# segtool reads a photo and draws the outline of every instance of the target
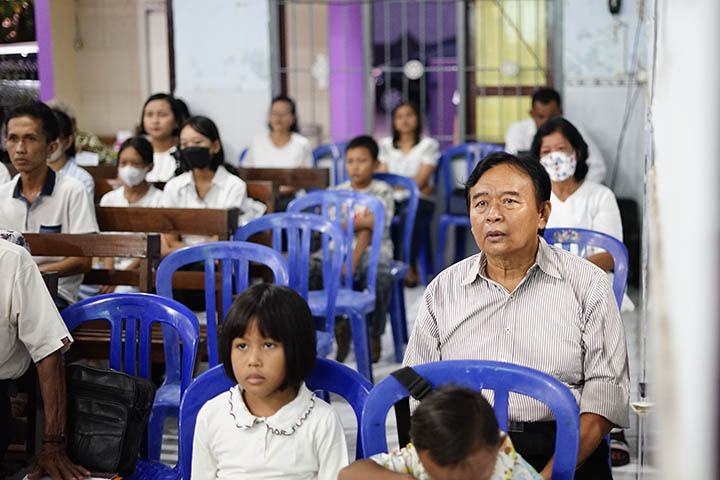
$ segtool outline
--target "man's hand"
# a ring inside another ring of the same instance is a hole
[[[29,479],[34,480],[40,479],[43,475],[48,475],[54,480],[79,480],[90,475],[89,471],[81,466],[73,464],[67,456],[66,452],[65,445],[61,443],[43,443],[41,450],[37,458],[34,469],[28,476]]]

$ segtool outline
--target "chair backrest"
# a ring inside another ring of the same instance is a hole
[[[89,298],[65,308],[61,314],[70,332],[84,322],[95,320],[107,320],[110,324],[110,368],[146,378],[150,378],[150,366],[151,328],[153,323],[158,323],[174,331],[175,348],[165,348],[166,383],[181,381],[181,393],[189,386],[192,379],[199,335],[199,325],[196,316],[185,306],[174,300],[155,295],[143,293],[114,293]],[[182,362],[179,355],[178,334],[182,342]],[[123,331],[124,333],[124,353],[123,350]]]
[[[374,296],[379,257],[385,226],[386,212],[382,201],[374,195],[368,193],[345,190],[324,190],[311,192],[295,199],[288,205],[287,212],[302,212],[308,210],[316,211],[319,207],[320,215],[331,220],[342,229],[345,219],[345,230],[346,257],[348,265],[345,269],[345,288],[352,288],[353,280],[352,270],[349,266],[353,251],[354,215],[345,215],[344,212],[354,212],[355,207],[365,207],[374,214],[374,225],[371,239],[366,289]]]
[[[604,250],[611,254],[614,260],[613,290],[619,309],[621,306],[627,282],[628,274],[629,256],[626,246],[619,240],[607,234],[591,230],[576,228],[546,228],[544,234],[544,238],[548,244],[555,245],[585,258],[588,256],[588,247],[596,247]]]
[[[345,237],[341,228],[326,217],[309,213],[286,212],[265,215],[237,229],[233,240],[245,241],[251,236],[268,230],[272,232],[272,248],[282,254],[284,231],[287,241],[287,257],[289,268],[289,285],[307,301],[309,282],[309,262],[312,251],[313,232],[319,232],[321,236],[323,259],[323,284],[328,295],[326,317],[326,331],[333,332],[336,296],[341,283],[341,269],[346,253]],[[331,248],[331,241],[333,246],[339,246],[339,248]]]
[[[555,378],[541,372],[522,366],[501,362],[474,360],[450,360],[413,366],[417,373],[426,378],[434,388],[449,382],[479,391],[485,389],[494,391],[494,408],[500,429],[507,431],[508,421],[508,405],[509,393],[513,392],[535,398],[549,407],[557,423],[554,463],[552,473],[552,479],[573,479],[577,457],[579,437],[579,411],[577,403],[568,388]],[[387,413],[394,404],[410,395],[394,376],[388,376],[376,385],[371,391],[364,408],[360,433],[366,457],[387,451],[385,426]]]
[[[332,160],[334,185],[338,185],[347,180],[347,174],[345,166],[345,153],[348,142],[337,142],[319,146],[312,151],[313,159],[313,166],[318,168],[320,159],[328,157]]]
[[[179,421],[179,462],[181,477],[185,479],[191,478],[192,453],[194,432],[198,413],[204,404],[209,400],[233,387],[237,382],[227,377],[223,365],[217,365],[197,377],[184,395],[180,406]],[[337,394],[344,398],[352,407],[358,421],[358,430],[361,423],[363,406],[372,387],[371,383],[356,371],[340,363],[323,358],[317,358],[313,372],[306,382],[307,387],[312,391],[323,390]],[[363,458],[363,451],[358,434],[358,458]]]
[[[491,153],[504,150],[500,144],[470,142],[449,147],[443,154],[440,160],[440,167],[436,170],[442,177],[443,193],[445,201],[445,206],[446,212],[449,212],[450,204],[450,197],[453,191],[456,187],[456,182],[460,181],[465,182],[478,162],[483,158]],[[453,173],[452,162],[459,157],[465,157],[465,173],[463,178],[457,178]]]
[[[416,219],[420,193],[417,183],[411,178],[399,175],[387,173],[376,173],[372,177],[384,181],[394,187],[398,186],[406,189],[410,194],[406,216],[403,220],[402,251],[400,257],[404,263],[409,264],[414,225]]]
[[[262,245],[246,242],[222,241],[199,244],[183,248],[172,253],[162,260],[157,270],[156,279],[156,289],[158,294],[167,298],[173,298],[172,279],[176,271],[187,265],[200,262],[204,262],[204,285],[207,322],[208,361],[211,366],[218,364],[217,335],[216,281],[216,262],[221,267],[222,321],[225,317],[232,302],[233,288],[233,276],[235,281],[234,293],[238,294],[248,287],[249,266],[251,262],[263,264],[271,269],[276,284],[287,286],[289,282],[288,264],[282,255],[270,248]],[[168,331],[163,329],[166,343],[169,342]],[[179,272],[181,275],[194,272]]]

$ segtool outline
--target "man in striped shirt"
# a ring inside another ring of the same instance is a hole
[[[541,164],[533,159],[515,157],[506,153],[495,153],[480,162],[468,179],[466,190],[472,232],[481,252],[446,269],[427,287],[403,363],[410,366],[439,360],[460,359],[496,360],[523,365],[549,374],[566,384],[578,402],[580,413],[580,441],[576,479],[611,479],[607,446],[603,439],[613,426],[628,427],[629,380],[625,334],[613,293],[605,273],[584,259],[546,243],[540,235],[550,215],[550,179]],[[509,403],[510,435],[519,453],[545,478],[550,478],[555,435],[554,423],[549,408],[527,397],[511,394]]]

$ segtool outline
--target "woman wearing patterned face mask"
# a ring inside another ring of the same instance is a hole
[[[248,198],[246,185],[243,180],[226,169],[224,165],[224,154],[217,127],[209,118],[201,116],[193,116],[184,123],[180,130],[180,150],[178,151],[181,167],[185,172],[169,181],[163,191],[162,206],[174,208],[217,208],[222,209],[237,208],[241,210],[239,225],[263,214],[265,205]],[[216,237],[193,235],[180,236],[175,234],[163,235],[163,256],[185,246],[216,240]]]
[[[622,241],[623,236],[620,212],[613,192],[607,187],[584,179],[588,170],[587,159],[589,154],[587,145],[578,131],[570,122],[561,117],[556,117],[541,125],[534,138],[531,151],[540,161],[550,176],[552,187],[551,199],[552,211],[546,228],[582,228],[602,232]],[[588,256],[588,260],[607,271],[613,270],[613,259],[609,253],[601,251]]]

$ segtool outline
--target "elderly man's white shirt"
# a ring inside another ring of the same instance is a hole
[[[27,369],[31,361],[37,362],[61,348],[63,352],[70,346],[72,339],[49,293],[36,264],[30,255],[24,248],[0,239],[0,268],[3,278],[0,282],[0,379],[15,379],[20,377]]]

